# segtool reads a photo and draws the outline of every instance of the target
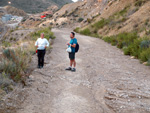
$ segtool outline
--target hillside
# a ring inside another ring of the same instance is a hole
[[[65,5],[58,11],[54,14],[53,19],[53,20],[46,21],[48,22],[46,23],[51,23],[56,27],[66,26],[70,27],[71,25],[71,27],[87,25],[88,24],[87,21],[92,19],[92,18],[96,17],[103,11],[106,6],[108,2],[108,0],[102,0],[104,1],[98,0],[83,0],[85,1],[80,1],[78,2]]]
[[[89,29],[91,33],[95,34],[95,33],[102,36],[110,36],[118,34],[123,32],[127,32],[136,31],[140,36],[149,35],[150,21],[149,23],[150,14],[149,10],[150,10],[149,4],[150,6],[150,1],[148,0],[119,0],[113,1],[114,0],[110,1],[106,4],[104,10],[102,10],[100,14],[95,17],[93,15],[92,18],[87,18],[87,23],[83,23],[82,21],[82,29],[80,30],[85,30],[83,29],[88,28]],[[103,0],[100,2],[104,1],[106,0]]]
[[[44,11],[50,6],[52,5],[56,5],[60,7],[62,7],[64,4],[72,2],[71,0],[32,0],[34,1],[30,0],[11,0],[11,6],[13,6],[17,8],[21,9],[28,13],[36,13]],[[4,0],[0,0],[0,6],[5,6],[9,4],[7,2],[9,1]]]
[[[8,14],[10,14],[18,16],[23,16],[23,17],[28,15],[23,11],[23,10],[15,8],[16,7],[9,6],[5,6],[4,8]]]
[[[126,32],[137,31],[140,36],[149,35],[150,21],[149,23],[150,14],[149,9],[150,1],[148,0],[83,0],[85,1],[80,1],[76,3],[74,3],[68,4],[64,6],[58,11],[54,14],[53,19],[49,20],[43,24],[47,24],[51,23],[54,27],[65,27],[63,26],[69,27],[73,27],[73,28],[77,27],[81,27],[80,31],[85,29],[85,27],[89,29],[91,33],[102,36],[108,36],[115,35],[122,32]]]

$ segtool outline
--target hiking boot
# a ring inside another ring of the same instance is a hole
[[[69,67],[64,70],[66,70],[71,71],[72,69],[73,68]]]
[[[72,72],[76,72],[76,69],[74,68],[71,69]]]

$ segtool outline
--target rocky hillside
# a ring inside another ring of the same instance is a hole
[[[83,30],[87,28],[90,32],[95,34],[95,33],[102,36],[108,36],[115,35],[122,32],[127,32],[136,31],[141,36],[149,35],[150,33],[150,19],[149,21],[150,15],[150,1],[148,0],[113,0],[111,1],[107,1],[103,8],[105,8],[95,17],[91,15],[90,16],[87,20],[87,21],[86,25],[85,22],[82,22],[82,29],[80,30]],[[101,3],[106,2],[106,0],[101,0]],[[98,7],[100,7],[99,5]]]
[[[87,28],[92,33],[97,34],[101,36],[108,36],[115,35],[121,32],[125,32],[138,31],[139,36],[149,35],[150,33],[150,29],[149,31],[150,25],[150,19],[149,21],[150,15],[150,1],[148,0],[83,0],[85,1],[80,1],[76,3],[74,3],[68,4],[64,6],[58,11],[54,14],[53,19],[47,20],[47,21],[43,23],[47,25],[51,24],[55,27],[67,27],[67,26],[75,28],[76,27],[81,27],[80,31],[81,30],[83,30]]]
[[[82,0],[78,2],[65,5],[58,11],[54,14],[53,19],[54,20],[50,20],[46,22],[48,23],[52,23],[55,27],[66,26],[68,25],[69,26],[71,25],[72,27],[77,26],[82,26],[88,23],[86,22],[97,16],[101,14],[101,13],[104,9],[108,3],[109,0],[86,0],[82,1]]]
[[[48,7],[52,5],[56,5],[60,7],[66,4],[67,3],[73,2],[70,0],[11,0],[11,6],[13,6],[17,8],[21,9],[28,13],[35,13],[45,11]],[[9,1],[4,0],[0,0],[0,6],[5,6],[9,4],[7,2]]]

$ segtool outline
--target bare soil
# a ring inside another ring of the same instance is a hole
[[[66,43],[70,40],[69,36],[71,30],[67,29],[53,29],[53,31],[57,37],[54,42],[53,49],[50,55],[48,52],[46,55],[46,64],[44,69],[35,69],[30,78],[30,86],[24,88],[28,94],[28,95],[23,103],[17,113],[150,113],[150,68],[140,64],[138,60],[132,59],[128,56],[123,55],[123,52],[115,47],[112,46],[99,39],[91,37],[81,35],[77,34],[76,37],[80,45],[80,51],[76,54],[77,68],[76,72],[65,71],[65,68],[69,66],[68,53],[65,51],[66,47]],[[38,58],[34,57],[35,63]]]

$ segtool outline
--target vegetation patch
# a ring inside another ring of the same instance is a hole
[[[103,39],[104,41],[109,43],[113,45],[113,46],[117,46],[119,48],[123,50],[125,55],[129,55],[134,56],[139,59],[143,62],[149,62],[150,60],[150,39],[146,37],[147,38],[141,38],[138,36],[136,32],[131,32],[133,33],[121,33],[115,36],[105,37],[103,37]]]
[[[145,2],[149,0],[138,0],[135,2],[135,6],[141,7],[144,3],[147,3]]]
[[[14,89],[13,88],[12,86],[19,82],[25,83],[25,81],[28,75],[32,72],[33,68],[34,67],[30,68],[29,69],[32,58],[32,54],[33,56],[36,52],[36,49],[34,45],[36,39],[40,37],[41,33],[43,33],[45,34],[45,38],[50,39],[54,39],[55,37],[53,33],[51,32],[51,28],[42,28],[44,29],[40,29],[35,32],[31,33],[29,37],[32,37],[29,39],[30,38],[20,41],[16,42],[16,46],[20,46],[18,48],[10,49],[11,45],[9,42],[3,42],[3,47],[4,45],[6,49],[3,49],[0,55],[0,91],[1,89],[3,90],[7,93]],[[51,49],[51,47],[47,48],[50,49]]]
[[[54,33],[52,32],[51,31],[51,27],[47,27],[49,28],[44,28],[37,30],[37,31],[30,34],[30,38],[31,36],[33,40],[36,40],[40,37],[41,33],[44,33],[44,37],[48,40],[51,39],[55,39]]]

